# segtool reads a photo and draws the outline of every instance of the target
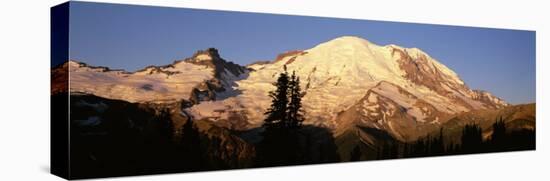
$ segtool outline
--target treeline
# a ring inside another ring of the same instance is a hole
[[[94,127],[85,127],[74,124],[71,125],[71,144],[72,176],[79,178],[110,176],[118,176],[140,174],[163,173],[178,171],[193,171],[203,169],[201,163],[203,160],[199,153],[201,152],[198,142],[199,142],[198,133],[195,129],[191,127],[191,122],[187,123],[178,133],[186,135],[177,135],[174,131],[173,123],[167,110],[163,110],[156,116],[152,114],[143,112],[136,112],[141,119],[133,116],[130,117],[121,111],[130,111],[135,109],[128,107],[122,107],[115,109],[108,109],[101,118],[101,123]],[[176,142],[175,137],[179,137],[186,138]]]
[[[293,73],[289,75],[285,69],[274,84],[276,89],[268,94],[272,99],[271,106],[267,109],[265,123],[257,130],[262,136],[257,142],[245,142],[226,129],[212,127],[202,132],[197,128],[198,121],[188,120],[180,127],[175,127],[170,110],[164,109],[159,111],[131,103],[94,97],[71,97],[72,104],[77,106],[81,102],[97,105],[106,104],[106,108],[95,106],[82,107],[76,106],[71,108],[72,119],[70,133],[72,175],[79,178],[194,171],[257,167],[340,162],[340,157],[331,131],[325,128],[302,124],[305,120],[301,100],[305,93],[300,90],[300,79]],[[436,135],[429,135],[411,143],[403,143],[396,140],[381,139],[376,141],[374,148],[356,145],[350,152],[350,161],[356,161],[365,158],[372,159],[376,153],[376,159],[404,158],[504,151],[535,149],[535,130],[509,130],[505,122],[499,119],[492,126],[493,132],[484,140],[480,125],[474,124],[463,125],[459,143],[454,143],[445,138],[450,136],[442,129]],[[98,117],[95,122],[93,117]]]
[[[97,108],[76,106],[71,109],[73,116],[70,132],[71,136],[70,145],[71,175],[76,178],[134,175],[139,174],[150,174],[224,169],[249,167],[253,166],[254,148],[249,144],[241,144],[240,140],[228,133],[220,133],[215,136],[209,136],[199,130],[196,122],[188,120],[180,127],[176,127],[169,109],[164,109],[157,111],[134,104],[121,101],[109,100],[88,96],[75,96],[70,99],[75,102],[87,102],[93,104],[101,102],[108,106],[99,113]],[[97,115],[97,122],[91,123],[87,120],[92,115]],[[242,155],[249,155],[251,158],[243,158]]]
[[[443,129],[440,129],[439,133],[435,136],[429,135],[412,143],[382,142],[377,149],[377,159],[409,158],[416,157],[436,156],[462,154],[481,153],[509,151],[530,150],[535,149],[535,130],[524,129],[518,130],[507,130],[505,122],[501,119],[496,121],[492,126],[492,134],[486,139],[484,139],[482,130],[479,125],[472,123],[463,126],[459,143],[454,143],[450,141],[446,141]]]
[[[265,123],[259,128],[262,138],[259,142],[246,142],[235,133],[227,129],[214,126],[202,131],[196,126],[210,123],[202,120],[187,120],[182,126],[177,128],[169,109],[156,110],[142,105],[116,100],[110,100],[90,95],[70,97],[74,106],[71,110],[72,117],[70,146],[71,150],[71,175],[76,178],[81,178],[181,172],[271,166],[338,162],[339,158],[332,134],[329,129],[308,125],[302,125],[304,119],[301,100],[304,94],[300,89],[300,80],[294,72],[290,75],[286,71],[279,76],[275,85],[277,89],[269,94],[273,103],[266,113]],[[87,105],[106,105],[105,108]]]

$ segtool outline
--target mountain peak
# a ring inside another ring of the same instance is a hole
[[[367,40],[360,37],[354,36],[341,36],[320,44],[316,47],[332,47],[330,48],[337,47],[343,47],[341,46],[348,47],[368,47],[373,44]]]
[[[196,61],[204,61],[213,60],[211,61],[221,60],[221,58],[217,49],[215,48],[209,48],[205,50],[200,50],[198,51],[194,54],[192,59]]]
[[[354,42],[362,42],[362,43],[366,42],[371,43],[368,40],[357,36],[340,36],[342,37],[338,37],[331,40],[329,42],[333,41],[337,41]]]
[[[227,70],[229,72],[235,76],[238,76],[246,72],[245,68],[239,65],[229,61],[227,61],[221,57],[217,49],[215,48],[208,48],[205,50],[199,50],[190,58],[185,59],[183,62],[191,63],[193,64],[206,66],[214,69],[215,77],[220,78],[221,74],[225,74]]]
[[[133,73],[102,71],[107,69],[85,69],[71,75],[71,91],[89,92],[110,98],[127,100],[132,102],[187,99],[208,108],[193,115],[197,117],[212,116],[211,108],[227,109],[226,113],[237,112],[246,112],[247,124],[255,125],[261,123],[265,115],[261,113],[270,103],[268,92],[273,88],[271,83],[276,81],[276,76],[283,71],[285,66],[303,80],[303,90],[307,91],[303,99],[303,104],[307,109],[305,116],[313,121],[307,123],[332,127],[339,125],[334,119],[338,113],[357,104],[360,99],[369,91],[385,96],[386,101],[381,101],[393,105],[398,110],[411,115],[418,121],[428,123],[437,121],[428,118],[431,113],[419,114],[426,111],[443,115],[478,109],[498,108],[506,105],[505,102],[487,93],[471,91],[456,73],[418,48],[405,48],[395,45],[380,46],[360,37],[352,36],[342,36],[320,44],[310,49],[289,51],[281,54],[273,62],[250,65],[246,68],[223,59],[217,49],[213,48],[196,51],[193,56],[166,66],[152,67]],[[208,100],[212,103],[200,103]],[[406,119],[414,120],[410,116]],[[443,116],[438,116],[441,121]]]
[[[62,65],[61,63],[61,66],[66,67],[74,66],[78,67],[83,66],[89,66],[86,63],[80,62],[76,60],[68,60],[68,61],[63,63]]]

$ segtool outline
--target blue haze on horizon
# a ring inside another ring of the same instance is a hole
[[[379,45],[395,44],[404,47],[417,47],[453,70],[473,89],[485,90],[513,104],[535,102],[536,76],[535,72],[536,56],[535,48],[536,35],[534,31],[529,31],[449,26],[346,19],[236,12],[126,5],[80,2],[70,2],[70,59],[81,61],[91,65],[134,71],[149,65],[165,65],[189,57],[198,50],[202,50],[211,47],[217,48],[224,59],[243,65],[262,60],[272,60],[280,53],[291,50],[303,50],[341,36],[357,36]]]

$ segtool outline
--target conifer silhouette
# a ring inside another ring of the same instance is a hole
[[[483,149],[482,148],[483,145],[482,132],[481,128],[476,124],[469,124],[464,126],[462,133],[461,142],[462,140],[461,150],[465,153],[473,153],[478,152]]]
[[[301,99],[304,96],[301,94],[300,83],[300,78],[295,75],[295,71],[293,71],[293,72],[290,79],[288,87],[289,87],[289,95],[290,99],[288,107],[288,117],[289,127],[300,127],[304,119],[302,113],[301,106],[302,108]]]
[[[301,108],[301,100],[302,94],[300,89],[300,85],[299,77],[295,76],[295,71],[290,78],[284,65],[284,72],[279,74],[278,80],[274,83],[276,89],[268,94],[272,98],[272,102],[266,113],[267,116],[263,125],[264,130],[263,134],[263,140],[259,146],[258,155],[259,165],[263,166],[268,165],[278,165],[299,164],[305,160],[303,145],[300,142],[300,138],[304,137],[299,129],[304,121]]]
[[[497,150],[503,150],[507,148],[505,148],[506,140],[506,127],[504,122],[501,117],[500,119],[495,121],[496,122],[492,125],[493,129],[493,132],[491,136],[491,148],[496,151]]]
[[[277,87],[275,91],[269,91],[269,95],[272,99],[271,105],[265,113],[267,116],[264,123],[264,127],[268,129],[276,127],[282,127],[287,121],[288,99],[289,77],[285,67],[283,73],[280,73],[276,83],[273,84]]]

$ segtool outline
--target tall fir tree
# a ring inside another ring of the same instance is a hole
[[[295,75],[295,71],[293,71],[289,83],[289,93],[290,101],[288,107],[288,127],[292,127],[294,128],[299,127],[301,126],[304,119],[302,112],[303,112],[302,107],[301,100],[303,96],[301,93],[300,82],[300,78]]]
[[[307,159],[303,146],[300,140],[303,140],[303,131],[300,129],[303,119],[301,108],[301,92],[299,83],[299,79],[294,72],[289,77],[285,65],[284,72],[280,74],[277,80],[274,84],[277,88],[268,95],[272,98],[272,102],[266,113],[267,116],[263,125],[266,130],[262,133],[263,139],[259,144],[257,152],[257,157],[258,165],[264,166],[287,165],[305,163]]]
[[[162,109],[159,114],[156,118],[155,123],[158,127],[158,131],[159,141],[160,142],[168,144],[172,142],[174,137],[174,124],[170,116],[170,111],[167,109]]]
[[[494,124],[492,125],[493,129],[493,131],[491,137],[491,148],[493,151],[497,151],[501,150],[501,151],[506,149],[506,147],[505,147],[507,139],[506,138],[506,127],[505,123],[502,118],[501,116],[500,119],[496,120]]]
[[[501,116],[500,119],[495,122],[492,127],[493,127],[493,132],[491,136],[492,141],[496,143],[500,143],[501,142],[505,139],[506,133],[506,129],[505,124]]]
[[[282,127],[287,121],[288,115],[287,117],[288,102],[289,78],[285,65],[285,71],[279,75],[279,77],[274,85],[276,86],[276,90],[269,93],[269,96],[273,99],[269,109],[265,113],[267,116],[263,125],[267,128]]]
[[[461,143],[461,150],[465,153],[472,153],[479,152],[483,149],[481,147],[483,146],[482,131],[478,124],[468,124],[466,125],[465,125],[462,132]]]

